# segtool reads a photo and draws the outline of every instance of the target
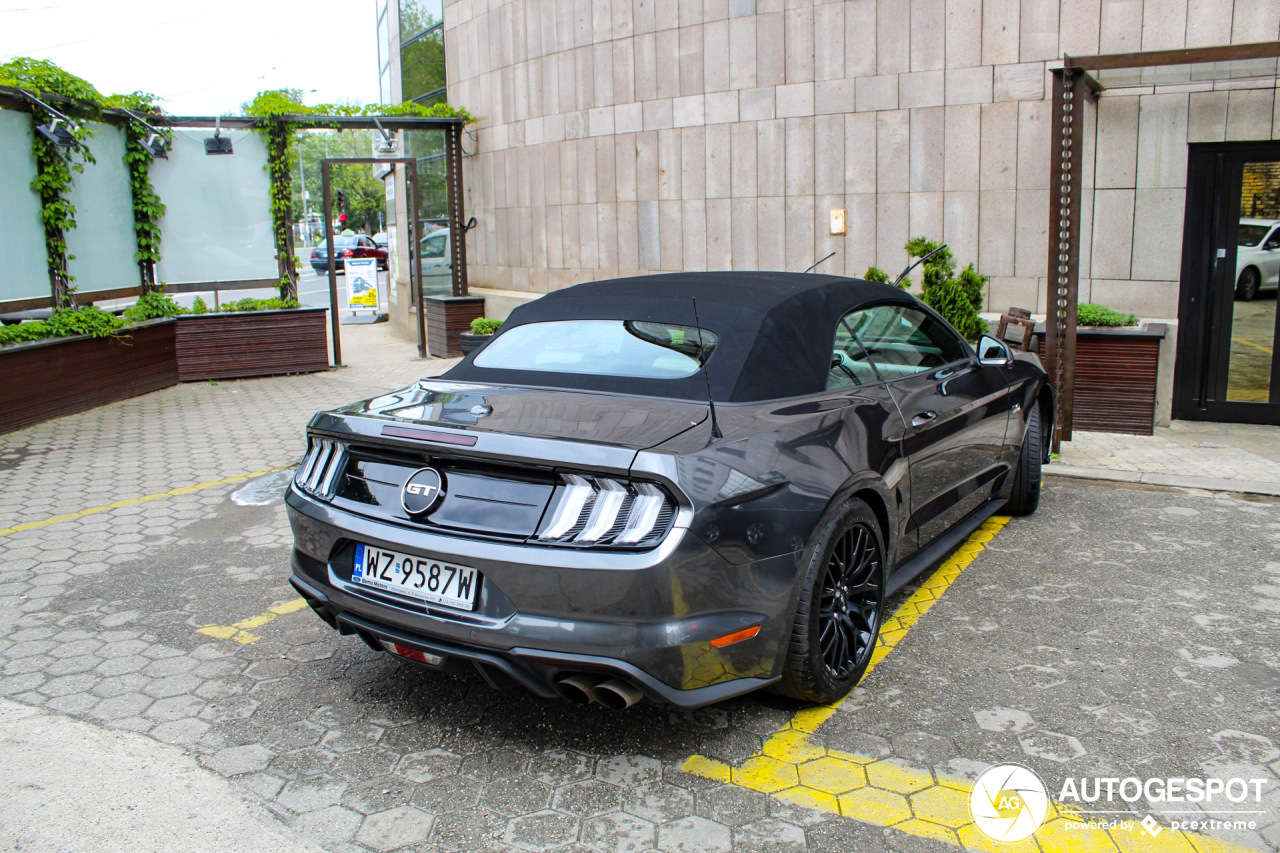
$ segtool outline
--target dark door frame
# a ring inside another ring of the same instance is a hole
[[[1190,420],[1269,424],[1280,423],[1280,402],[1262,403],[1225,400],[1230,345],[1222,340],[1224,332],[1229,335],[1233,318],[1239,195],[1244,163],[1262,160],[1280,160],[1280,141],[1190,143],[1178,314],[1179,320],[1174,377],[1173,417]],[[1280,362],[1272,355],[1272,400],[1280,399],[1276,375]]]
[[[409,218],[406,238],[410,247],[410,288],[416,300],[417,343],[419,358],[426,358],[425,316],[422,297],[421,252],[411,250],[418,245],[420,225],[418,215],[418,180],[417,159],[411,157],[389,158],[371,158],[324,158],[320,161],[322,172],[322,188],[326,246],[328,254],[327,270],[330,294],[330,315],[333,353],[333,366],[341,368],[340,321],[333,239],[332,200],[330,182],[331,164],[399,164],[405,167],[411,207],[415,214]],[[394,286],[388,263],[388,289]]]

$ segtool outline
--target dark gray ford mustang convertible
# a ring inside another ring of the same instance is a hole
[[[868,664],[890,594],[944,556],[991,513],[1035,511],[1053,416],[1053,400],[1038,359],[984,336],[976,353],[948,324],[912,296],[889,285],[819,274],[716,272],[662,275],[585,284],[554,292],[515,310],[499,334],[443,376],[315,417],[309,424],[309,447],[286,497],[295,539],[292,583],[323,620],[373,646],[430,667],[471,664],[495,687],[521,685],[537,694],[624,708],[642,699],[694,708],[766,686],[802,701],[831,702],[853,688]]]

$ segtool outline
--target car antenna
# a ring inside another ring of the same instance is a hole
[[[906,267],[893,283],[893,287],[897,287],[902,280],[907,276],[910,271],[944,249],[949,247],[944,243],[933,250],[922,256],[917,260]]]
[[[835,250],[828,254],[828,255],[817,261],[803,272],[802,274],[811,272],[818,266],[835,255]]]
[[[723,438],[723,435],[718,426],[716,411],[712,394],[710,380],[705,367],[705,358],[702,358],[702,370],[706,384],[711,423],[711,439]],[[698,330],[699,353],[702,357],[705,352],[703,344],[703,332],[697,307],[696,297],[691,297],[695,319]]]

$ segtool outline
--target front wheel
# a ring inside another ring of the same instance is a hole
[[[1006,506],[1007,511],[1013,515],[1029,515],[1035,512],[1038,507],[1041,493],[1043,455],[1044,451],[1042,418],[1040,406],[1033,402],[1027,424],[1027,428],[1017,468],[1013,473],[1014,480],[1011,495]]]
[[[1236,291],[1236,298],[1241,301],[1251,301],[1257,296],[1260,286],[1260,276],[1257,269],[1249,267],[1242,272],[1238,280]]]
[[[809,558],[781,679],[773,688],[778,693],[807,702],[826,704],[842,698],[858,683],[870,663],[883,617],[886,573],[885,553],[878,521],[866,504],[857,499],[851,500],[826,523]]]

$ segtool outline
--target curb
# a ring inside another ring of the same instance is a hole
[[[1252,495],[1280,497],[1280,483],[1272,482],[1153,473],[1053,464],[1044,469],[1045,477],[1051,479],[1113,482],[1145,485],[1170,488],[1181,488]]]

